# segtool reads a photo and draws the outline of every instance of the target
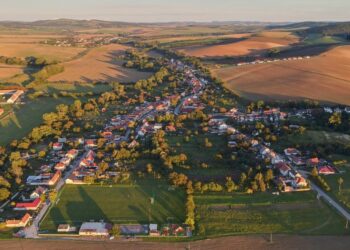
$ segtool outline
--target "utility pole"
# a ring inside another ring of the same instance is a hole
[[[344,228],[348,229],[349,220],[346,220],[346,227]]]
[[[271,231],[270,236],[270,242],[268,243],[272,244],[273,242],[273,236]]]

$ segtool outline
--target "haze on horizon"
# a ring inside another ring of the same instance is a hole
[[[136,22],[160,22],[183,21],[253,21],[276,22],[319,21],[349,21],[350,0],[283,0],[228,0],[179,0],[175,1],[169,0],[62,0],[35,0],[31,1],[27,0],[2,0],[2,4],[0,10],[0,20],[23,21],[31,21],[47,19],[69,18],[76,19],[95,19],[115,21]]]

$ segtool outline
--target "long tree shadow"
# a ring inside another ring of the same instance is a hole
[[[67,203],[66,208],[67,214],[70,222],[76,226],[80,226],[81,222],[98,221],[102,220],[106,221],[110,221],[110,219],[104,212],[96,202],[95,200],[91,198],[89,194],[87,193],[83,187],[77,187],[78,191],[82,200],[84,200],[82,202],[72,201]]]
[[[51,208],[47,217],[40,225],[40,229],[43,230],[55,231],[56,233],[56,230],[59,224],[65,224],[66,222],[66,220],[63,215],[60,209],[56,206],[55,206]]]

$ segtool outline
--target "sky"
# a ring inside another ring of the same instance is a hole
[[[0,10],[0,20],[30,21],[48,19],[68,18],[79,19],[95,19],[116,21],[137,22],[160,22],[183,21],[265,21],[269,22],[302,21],[350,21],[350,0],[0,0],[1,5]]]

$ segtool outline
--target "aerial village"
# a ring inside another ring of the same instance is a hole
[[[6,206],[12,206],[12,217],[6,219],[6,226],[21,229],[16,235],[20,237],[36,237],[40,234],[39,229],[40,222],[51,205],[49,194],[50,190],[60,191],[64,185],[81,185],[88,184],[90,177],[108,181],[122,174],[114,168],[122,163],[117,162],[107,171],[99,168],[96,149],[98,144],[96,136],[81,138],[59,138],[50,144],[50,150],[45,159],[48,162],[26,178],[25,187],[19,191],[6,203],[2,205],[1,210]],[[248,134],[239,131],[231,124],[235,122],[239,124],[259,121],[278,124],[292,114],[282,112],[277,107],[248,113],[233,108],[225,113],[212,113],[208,123],[209,129],[208,133],[227,136],[227,147],[234,153],[239,144],[248,145],[249,152],[256,160],[269,162],[269,167],[276,173],[274,181],[280,192],[297,192],[310,190],[311,186],[307,179],[310,172],[315,167],[320,175],[326,175],[338,173],[337,169],[329,162],[309,155],[294,148],[286,148],[283,153],[278,153],[270,147],[270,143],[256,140],[256,133]],[[171,124],[154,121],[155,116],[161,114],[169,114],[177,115],[190,113],[196,110],[204,110],[205,106],[201,99],[201,95],[208,83],[200,74],[180,61],[172,59],[169,63],[173,69],[184,72],[186,88],[179,95],[180,99],[176,107],[171,106],[172,98],[179,98],[178,96],[157,97],[155,102],[146,102],[138,106],[128,114],[121,114],[113,116],[99,133],[100,137],[105,139],[106,143],[127,144],[129,149],[137,146],[140,140],[155,133],[161,129],[168,133],[175,133],[178,129]],[[151,223],[146,225],[142,224],[120,225],[121,233],[125,235],[174,236],[192,236],[191,229],[186,225],[171,224],[161,225]],[[87,221],[78,226],[66,224],[60,224],[57,228],[57,234],[75,233],[82,237],[109,237],[112,225],[104,221]],[[13,103],[22,95],[24,91],[15,91],[7,102]],[[131,137],[131,123],[135,129],[135,137]],[[24,158],[30,158],[35,156],[27,153],[20,156]],[[308,112],[298,111],[302,115]],[[0,92],[4,94],[9,94],[9,92]],[[71,147],[72,143],[76,147]]]

